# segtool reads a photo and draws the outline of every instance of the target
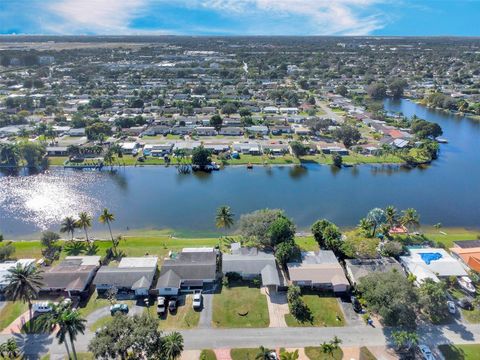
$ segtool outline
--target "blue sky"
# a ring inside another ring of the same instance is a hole
[[[441,35],[480,36],[480,0],[168,0],[0,0],[0,34],[164,34],[187,35]]]

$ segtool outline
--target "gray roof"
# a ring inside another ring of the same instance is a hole
[[[275,267],[269,264],[269,265],[265,266],[261,272],[262,281],[262,285],[267,286],[273,285],[280,286],[280,280],[276,266]]]
[[[224,254],[222,258],[222,269],[223,273],[232,272],[242,273],[247,274],[256,274],[260,275],[262,270],[268,265],[276,265],[275,257],[271,254],[268,254],[263,252],[259,252],[256,254]]]
[[[211,251],[207,251],[203,252],[183,252],[179,254],[177,258],[169,259],[165,260],[160,272],[160,276],[157,282],[156,288],[169,287],[179,287],[180,283],[187,280],[212,280],[216,278],[217,262],[217,256],[215,252]]]
[[[145,288],[150,288],[152,282],[156,271],[156,267],[147,267],[125,268],[102,266],[99,270],[93,282],[96,285],[105,285],[114,286],[118,288],[129,288],[134,289],[135,286],[138,290],[140,284],[145,285]]]
[[[171,270],[169,270],[159,277],[159,278],[156,285],[156,288],[165,287],[172,287],[179,288],[180,286],[181,280],[180,276],[177,275],[175,271]]]
[[[225,274],[229,272],[233,272],[245,275],[261,275],[263,285],[280,285],[280,281],[277,268],[276,261],[274,255],[260,251],[255,248],[241,248],[239,249],[235,247],[234,254],[224,254],[222,260],[222,272]]]
[[[462,240],[458,241],[454,241],[454,243],[457,247],[464,248],[473,248],[480,247],[480,240]]]
[[[84,291],[87,287],[93,274],[97,269],[99,265],[83,265],[83,260],[80,258],[72,258],[64,260],[58,265],[49,269],[42,273],[43,281],[42,290],[59,289],[67,291]]]
[[[388,272],[394,270],[394,269],[403,275],[404,273],[402,266],[393,258],[389,257],[377,259],[349,259],[345,260],[345,265],[350,278],[351,278],[352,282],[357,283],[363,277],[371,273],[378,272]]]

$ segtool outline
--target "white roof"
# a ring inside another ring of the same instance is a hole
[[[135,268],[152,267],[156,267],[158,261],[158,257],[123,257],[118,266],[120,268]]]
[[[401,263],[405,266],[406,270],[416,276],[418,283],[428,278],[438,281],[438,277],[459,276],[463,276],[467,275],[467,272],[462,264],[443,249],[439,248],[422,248],[418,249],[409,249],[411,255],[407,256],[401,256],[400,259]],[[425,260],[422,256],[425,257],[425,254],[437,254],[438,259]]]
[[[214,248],[212,247],[202,247],[198,248],[183,248],[182,251],[184,253],[203,252],[214,252]]]
[[[83,266],[88,266],[92,265],[97,266],[100,264],[101,256],[68,256],[64,259],[69,260],[81,260]]]

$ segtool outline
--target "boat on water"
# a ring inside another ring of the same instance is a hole
[[[437,137],[436,140],[439,144],[440,143],[447,144],[448,142],[448,140],[444,138]]]
[[[247,164],[247,169],[253,169],[253,165],[250,163]]]

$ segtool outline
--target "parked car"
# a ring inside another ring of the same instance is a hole
[[[473,310],[473,306],[469,299],[465,298],[462,298],[464,299],[460,299],[457,303],[457,307],[458,306],[463,309],[468,310]]]
[[[195,293],[193,297],[193,304],[192,302],[193,309],[201,309],[203,300],[203,297],[201,293]]]
[[[177,299],[176,297],[172,297],[171,299],[170,297],[168,304],[168,308],[171,314],[177,310]]]
[[[157,314],[161,316],[165,314],[166,310],[166,301],[165,297],[159,296],[157,299]]]
[[[358,313],[362,311],[362,307],[359,301],[355,296],[351,296],[351,300],[352,306],[354,310],[354,311]]]
[[[111,306],[110,307],[110,312],[113,317],[116,313],[128,314],[129,310],[128,305],[126,304],[122,304],[115,304]]]
[[[430,348],[426,345],[419,345],[418,347],[422,356],[424,360],[435,360],[435,358]]]
[[[448,310],[450,314],[454,315],[456,312],[456,307],[454,302],[452,301],[447,301]]]
[[[468,276],[463,276],[458,278],[457,277],[457,282],[462,289],[463,290],[469,294],[475,295],[476,294],[476,290],[471,280]]]
[[[52,308],[50,303],[48,302],[41,302],[39,303],[34,303],[32,307],[33,313],[47,313],[52,311]]]

